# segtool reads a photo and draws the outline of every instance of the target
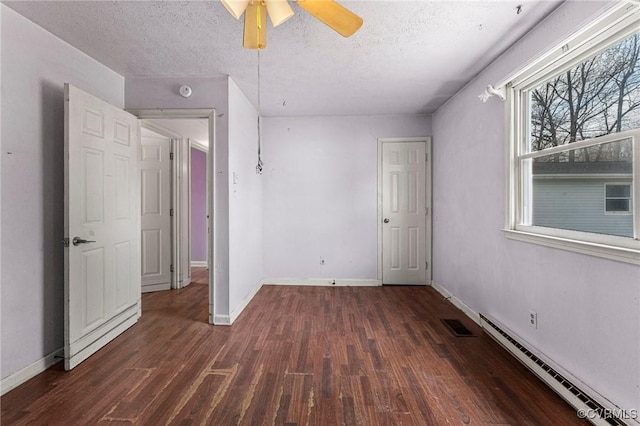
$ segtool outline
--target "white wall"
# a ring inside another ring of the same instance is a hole
[[[433,280],[477,312],[488,314],[521,337],[532,347],[573,376],[625,410],[640,409],[640,267],[506,239],[502,232],[505,214],[504,104],[495,98],[484,104],[476,98],[486,85],[495,83],[580,27],[602,7],[602,2],[567,2],[434,114],[433,207]],[[538,313],[538,330],[527,326],[530,308]]]
[[[258,130],[257,126],[258,112],[230,78],[229,83],[229,261],[229,306],[232,322],[259,288],[263,273],[262,183],[263,176],[256,174],[258,139]]]
[[[377,139],[392,137],[418,137],[431,135],[431,117],[424,115],[391,116],[296,117],[265,117],[263,123],[263,156],[265,163],[263,195],[264,223],[264,277],[269,278],[292,278],[377,279]],[[321,256],[325,261],[324,265],[319,264]]]
[[[60,243],[63,237],[64,152],[64,108],[63,83],[68,82],[121,108],[124,103],[124,78],[1,4],[1,65],[2,87],[1,112],[2,119],[1,216],[2,239],[1,244],[1,336],[2,346],[0,370],[2,379],[59,350],[63,345],[64,284],[63,267],[64,248]]]
[[[215,146],[213,150],[214,160],[215,187],[214,244],[215,262],[214,269],[216,286],[214,298],[216,315],[229,316],[229,224],[228,155],[229,122],[228,117],[229,103],[228,76],[214,77],[143,78],[127,78],[126,83],[126,109],[144,109],[215,108],[217,113],[215,128]],[[186,84],[192,88],[193,94],[187,99],[179,95],[179,87]]]

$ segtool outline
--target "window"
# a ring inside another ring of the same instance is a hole
[[[640,166],[640,23],[638,7],[619,5],[598,22],[510,80],[507,85],[508,105],[510,116],[509,137],[507,237],[640,264],[640,205],[634,205],[634,200],[639,198],[638,170]]]
[[[631,184],[605,184],[605,211],[610,214],[628,214],[632,213],[631,204]]]

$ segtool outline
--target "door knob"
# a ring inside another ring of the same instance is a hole
[[[384,218],[383,222],[385,223],[389,223],[389,219],[388,218]]]
[[[73,245],[76,246],[80,244],[83,244],[95,242],[95,241],[90,240],[86,240],[79,237],[74,237],[72,241]]]

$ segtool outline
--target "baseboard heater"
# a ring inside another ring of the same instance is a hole
[[[613,415],[617,411],[605,407],[593,399],[570,381],[534,354],[485,316],[480,313],[480,323],[484,331],[500,344],[565,400],[576,409],[576,413],[585,413],[586,418],[596,425],[620,425],[624,426],[628,424]]]

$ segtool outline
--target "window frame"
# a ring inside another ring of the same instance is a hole
[[[609,182],[604,182],[604,214],[616,216],[620,215],[625,216],[633,214],[633,183]],[[607,188],[610,186],[629,186],[629,197],[611,197],[607,196]],[[629,210],[613,210],[611,211],[607,210],[607,200],[629,200]]]
[[[640,145],[640,128],[533,152],[528,149],[530,124],[527,93],[532,89],[559,74],[577,65],[596,53],[637,32],[640,21],[640,7],[622,1],[604,12],[601,17],[506,79],[503,84],[506,94],[506,135],[505,226],[503,230],[507,238],[516,240],[610,259],[640,265],[640,202]],[[633,167],[631,189],[631,200],[634,234],[632,238],[530,225],[525,225],[528,213],[523,209],[524,197],[529,196],[525,184],[522,164],[526,159],[616,141],[622,139],[631,139],[633,154]]]

